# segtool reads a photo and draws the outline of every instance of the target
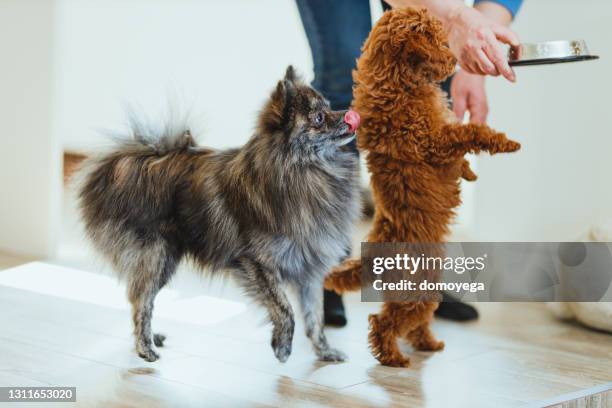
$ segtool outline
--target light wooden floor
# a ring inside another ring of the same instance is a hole
[[[540,304],[478,304],[482,317],[478,322],[465,324],[437,321],[433,330],[448,346],[440,353],[412,352],[406,345],[404,351],[411,353],[413,364],[408,370],[381,367],[370,355],[366,347],[367,314],[377,309],[377,305],[360,303],[356,295],[348,297],[349,325],[345,329],[328,329],[329,342],[348,353],[351,361],[341,364],[325,364],[316,362],[300,326],[296,331],[293,354],[286,364],[277,363],[269,346],[270,326],[259,324],[263,313],[250,306],[227,319],[208,324],[188,323],[178,315],[197,297],[180,297],[174,318],[171,309],[154,320],[156,329],[168,335],[167,346],[161,350],[162,358],[156,363],[146,363],[133,354],[128,310],[96,304],[78,291],[109,292],[109,296],[122,296],[123,289],[117,286],[109,289],[98,283],[81,283],[74,289],[69,281],[54,281],[53,285],[78,297],[54,296],[36,281],[30,282],[37,292],[1,283],[11,270],[0,273],[0,385],[60,385],[77,387],[78,405],[107,407],[242,406],[304,406],[503,407],[557,405],[570,399],[575,401],[564,406],[587,407],[612,406],[612,396],[606,393],[612,386],[612,336],[555,321]],[[215,315],[220,311],[213,307],[195,311],[203,315]],[[0,265],[11,265],[11,259],[0,256]],[[202,290],[215,291],[202,285]]]

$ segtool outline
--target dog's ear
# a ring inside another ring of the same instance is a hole
[[[293,104],[293,100],[297,91],[295,82],[295,76],[291,80],[286,76],[284,79],[278,82],[276,88],[273,93],[271,99],[278,107],[283,113],[285,117]]]
[[[399,62],[398,67],[406,67],[410,70],[399,77],[412,77],[417,76],[424,78],[430,81],[441,81],[453,73],[457,61],[448,47],[447,35],[441,23],[432,16],[424,9],[419,10],[409,8],[393,10],[387,20],[390,46],[388,52],[389,57]]]
[[[297,78],[292,66],[289,66],[284,78],[278,82],[263,110],[260,115],[259,125],[262,132],[272,133],[284,130],[291,119],[293,102],[295,95],[297,91],[295,81]]]
[[[301,76],[300,76],[292,65],[289,65],[286,70],[285,77],[284,79],[293,83],[296,84],[302,81],[302,80]]]

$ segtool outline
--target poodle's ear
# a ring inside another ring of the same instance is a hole
[[[392,16],[389,21],[389,28],[391,36],[391,43],[396,46],[403,48],[407,47],[410,48],[424,41],[433,42],[438,42],[441,35],[440,31],[441,27],[440,23],[436,20],[424,9],[419,10],[410,8],[394,10]]]
[[[434,81],[441,81],[452,73],[456,64],[456,60],[449,48],[446,34],[441,23],[433,17],[424,9],[419,10],[408,8],[393,10],[393,16],[389,19],[390,42],[394,53],[393,58],[397,61],[401,61],[409,67],[413,75],[418,75]]]

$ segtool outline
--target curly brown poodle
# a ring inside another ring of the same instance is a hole
[[[456,60],[449,48],[442,25],[424,10],[405,8],[386,12],[373,29],[365,43],[354,74],[354,109],[361,115],[362,123],[358,136],[358,147],[367,153],[367,164],[370,172],[375,208],[374,224],[367,238],[368,242],[440,243],[445,241],[449,232],[449,224],[455,216],[455,208],[460,205],[460,178],[473,182],[477,179],[464,155],[486,151],[491,154],[518,151],[520,144],[484,125],[461,124],[449,109],[447,96],[438,85],[455,71]],[[370,315],[369,345],[373,354],[383,366],[407,367],[410,360],[401,353],[397,343],[398,338],[404,338],[417,350],[437,351],[443,349],[444,343],[435,339],[429,327],[438,303],[427,301],[385,301],[379,314]],[[340,293],[359,289],[361,285],[361,261],[350,259],[329,273],[324,286]]]

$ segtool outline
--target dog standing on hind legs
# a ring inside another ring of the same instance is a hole
[[[342,352],[330,347],[323,331],[323,281],[325,273],[349,253],[351,231],[359,213],[358,157],[356,149],[351,146],[360,119],[355,112],[330,111],[328,102],[312,88],[303,83],[290,66],[261,111],[255,133],[243,147],[220,151],[198,147],[185,124],[167,123],[156,129],[136,118],[131,121],[131,138],[124,138],[110,151],[85,161],[78,187],[80,211],[88,238],[127,283],[127,293],[132,309],[136,351],[145,360],[154,361],[160,358],[154,346],[161,347],[166,337],[152,333],[151,324],[155,296],[171,279],[182,259],[188,258],[210,274],[227,273],[234,277],[250,297],[265,307],[273,327],[271,345],[277,359],[283,363],[291,354],[295,315],[282,287],[286,284],[296,289],[308,336],[319,359],[325,361],[343,361],[346,357]]]
[[[367,242],[443,243],[448,236],[450,224],[460,203],[460,178],[473,182],[476,178],[464,154],[486,151],[491,154],[517,151],[521,145],[484,125],[462,125],[448,108],[446,96],[438,84],[453,73],[457,63],[448,46],[442,25],[425,11],[408,8],[387,11],[374,27],[365,43],[354,74],[354,109],[361,115],[362,123],[357,140],[358,147],[367,152],[367,165],[370,173],[375,210],[373,226],[367,238]],[[369,343],[372,353],[384,366],[407,367],[410,360],[402,354],[396,341],[403,337],[417,350],[437,351],[444,347],[444,343],[436,340],[429,327],[438,303],[427,301],[385,301],[379,313],[370,315]],[[361,261],[347,260],[326,277],[325,288],[340,292],[358,290],[361,286]]]

